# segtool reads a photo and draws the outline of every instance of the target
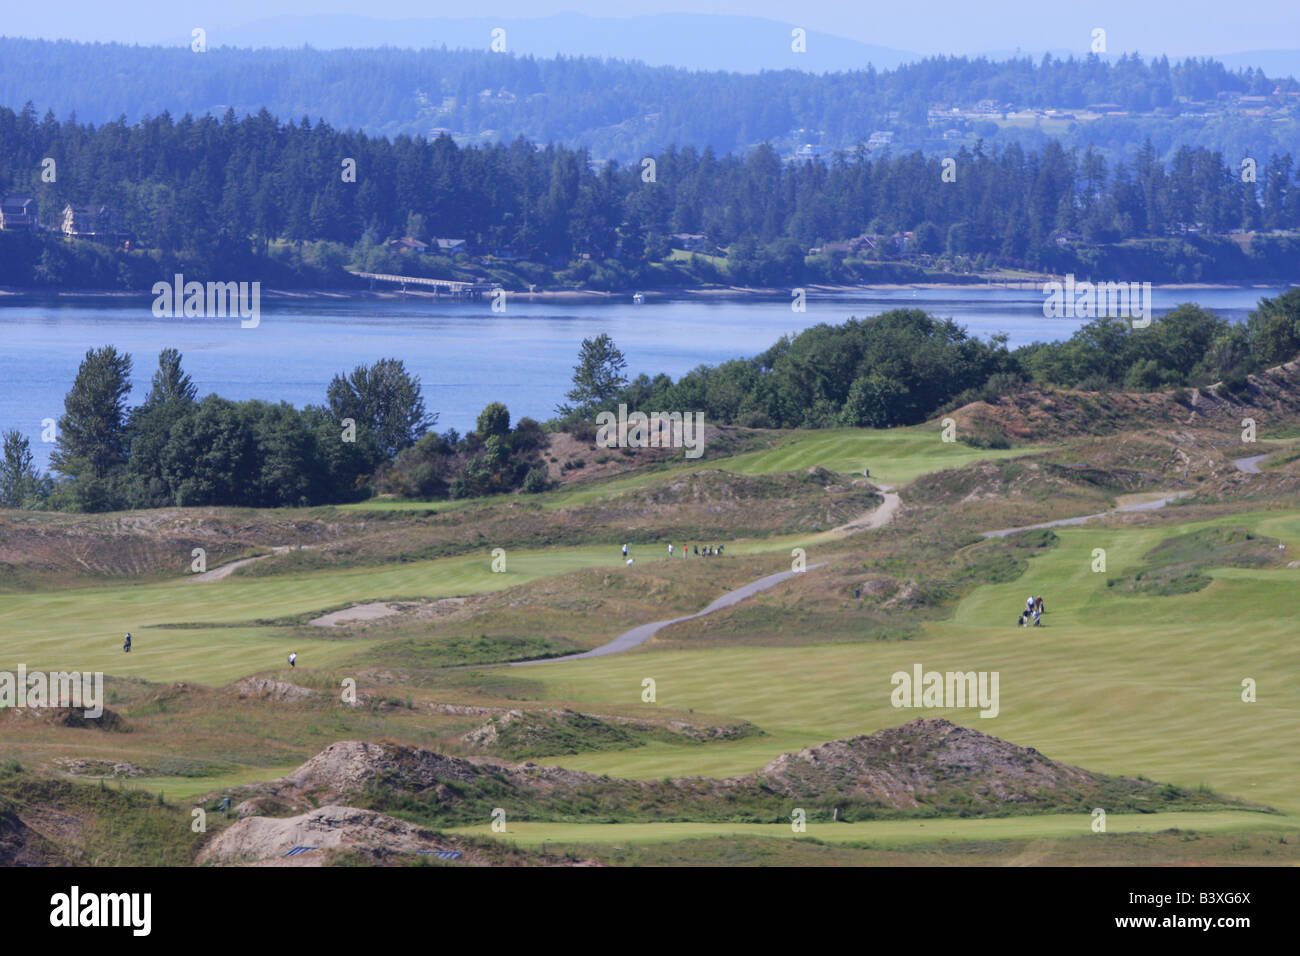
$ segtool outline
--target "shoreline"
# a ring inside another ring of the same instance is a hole
[[[586,289],[562,289],[531,292],[507,291],[509,298],[543,302],[628,302],[639,291],[647,303],[692,300],[789,300],[791,288],[731,287],[649,289],[622,292],[610,292]],[[874,292],[966,290],[1011,291],[1041,291],[1041,284],[1061,279],[1052,275],[1015,279],[1007,278],[973,282],[878,283],[859,285],[808,284],[800,287],[811,295],[844,296]],[[262,298],[281,301],[302,300],[355,300],[400,301],[405,299],[463,301],[431,292],[408,290],[379,291],[366,289],[272,289],[261,291]],[[0,286],[0,302],[7,298],[109,299],[140,300],[155,298],[151,292],[116,290],[61,290]],[[1168,291],[1247,290],[1300,287],[1300,280],[1243,280],[1238,282],[1151,283],[1151,288]]]

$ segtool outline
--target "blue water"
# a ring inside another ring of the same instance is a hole
[[[918,307],[955,320],[978,338],[1006,332],[1010,347],[1069,337],[1086,319],[1045,319],[1041,290],[962,289],[876,291],[808,298],[806,313],[793,313],[788,300],[654,301],[636,307],[629,300],[575,303],[509,301],[505,313],[492,313],[488,301],[262,299],[260,325],[244,330],[237,318],[157,318],[151,313],[152,297],[107,300],[0,296],[0,430],[17,428],[29,437],[38,465],[45,468],[52,445],[41,441],[42,419],[61,417],[64,397],[87,349],[111,344],[134,357],[132,404],[144,400],[160,349],[177,347],[201,395],[214,392],[231,399],[285,400],[297,406],[324,403],[327,384],[334,375],[385,357],[400,357],[421,378],[427,408],[440,416],[436,429],[471,430],[478,413],[490,401],[504,401],[514,418],[549,418],[567,390],[581,339],[608,332],[628,358],[630,374],[666,372],[675,378],[697,366],[754,355],[785,335],[822,322],[834,324],[898,307]],[[1258,289],[1152,291],[1156,315],[1191,300],[1234,320],[1242,320],[1261,298],[1284,290]]]

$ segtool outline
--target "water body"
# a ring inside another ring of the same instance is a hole
[[[426,406],[440,416],[435,429],[471,430],[480,409],[493,400],[505,402],[514,418],[549,418],[567,390],[582,338],[609,333],[628,358],[630,375],[667,373],[675,378],[697,366],[752,356],[786,335],[820,323],[834,324],[900,307],[917,307],[956,321],[978,338],[1006,332],[1010,346],[1068,338],[1086,319],[1045,319],[1041,290],[961,289],[871,291],[808,297],[806,313],[793,313],[787,300],[726,299],[653,301],[637,306],[628,299],[587,303],[510,301],[504,313],[492,313],[488,301],[263,299],[259,326],[244,330],[237,318],[155,318],[151,299],[0,297],[0,430],[16,428],[29,437],[38,465],[45,468],[52,445],[41,441],[42,419],[61,417],[64,399],[86,350],[110,344],[134,357],[132,405],[144,400],[160,349],[177,347],[201,395],[213,392],[234,400],[255,398],[301,405],[324,403],[326,387],[333,375],[385,357],[400,357],[422,380]],[[1152,290],[1156,316],[1192,300],[1238,322],[1263,298],[1281,293],[1281,288],[1250,289]]]

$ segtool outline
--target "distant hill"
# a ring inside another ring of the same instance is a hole
[[[1211,60],[1074,59],[934,57],[889,68],[823,73],[792,69],[748,73],[689,70],[622,60],[521,54],[530,42],[545,50],[558,42],[557,18],[547,18],[548,32],[507,26],[507,53],[488,51],[489,31],[478,32],[477,50],[373,48],[366,49],[238,48],[221,44],[238,36],[210,30],[204,54],[182,46],[153,47],[0,38],[0,104],[19,110],[29,100],[37,110],[97,124],[152,115],[255,114],[263,108],[276,117],[317,119],[372,135],[451,136],[461,145],[528,139],[588,149],[595,160],[635,161],[675,145],[746,153],[766,141],[784,158],[823,156],[857,147],[950,156],[963,146],[1010,144],[1036,149],[1054,138],[1068,147],[1094,146],[1111,160],[1132,153],[1149,139],[1165,158],[1187,145],[1265,161],[1273,154],[1300,153],[1300,84],[1256,70],[1233,71]],[[751,18],[737,40],[714,43],[718,34],[702,28],[677,30],[682,49],[715,65],[754,51],[749,62],[841,65],[871,49],[811,34],[807,54],[790,53],[786,26]],[[605,53],[622,52],[632,40],[579,33]],[[364,30],[374,22],[359,17],[355,42],[374,41]],[[645,16],[646,34],[656,36],[656,24],[682,21]],[[636,54],[663,49],[636,38]],[[627,21],[583,20],[606,29]],[[266,40],[298,33],[266,31]]]
[[[613,58],[695,70],[716,70],[752,73],[762,70],[799,69],[820,72],[861,69],[870,64],[881,70],[922,58],[918,54],[811,31],[806,33],[806,52],[798,55],[791,50],[791,30],[798,26],[755,17],[675,13],[602,19],[569,12],[548,17],[517,19],[497,17],[382,20],[358,15],[281,16],[263,19],[236,28],[209,32],[209,44],[256,48],[266,47],[334,49],[388,46],[410,48],[488,50],[493,28],[505,29],[507,52],[546,58],[558,55]]]

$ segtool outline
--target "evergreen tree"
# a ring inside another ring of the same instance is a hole
[[[90,349],[81,363],[72,388],[65,398],[65,412],[58,422],[58,439],[50,461],[54,469],[70,477],[104,479],[110,471],[125,462],[127,445],[125,397],[130,391],[131,358],[110,346],[99,349]]]
[[[588,414],[607,405],[616,398],[619,392],[628,382],[624,372],[627,366],[626,358],[606,332],[594,338],[584,338],[581,344],[578,365],[574,366],[573,387],[565,396],[570,404],[557,405],[556,412],[562,417]]]
[[[15,429],[4,433],[2,456],[0,460],[0,506],[14,508],[23,507],[40,489],[41,479],[33,464],[33,460],[28,439]]]
[[[165,348],[160,352],[158,366],[152,378],[151,389],[146,399],[146,405],[154,405],[174,401],[187,405],[195,402],[197,398],[197,389],[189,375],[182,370],[181,365],[182,355],[176,348]]]

